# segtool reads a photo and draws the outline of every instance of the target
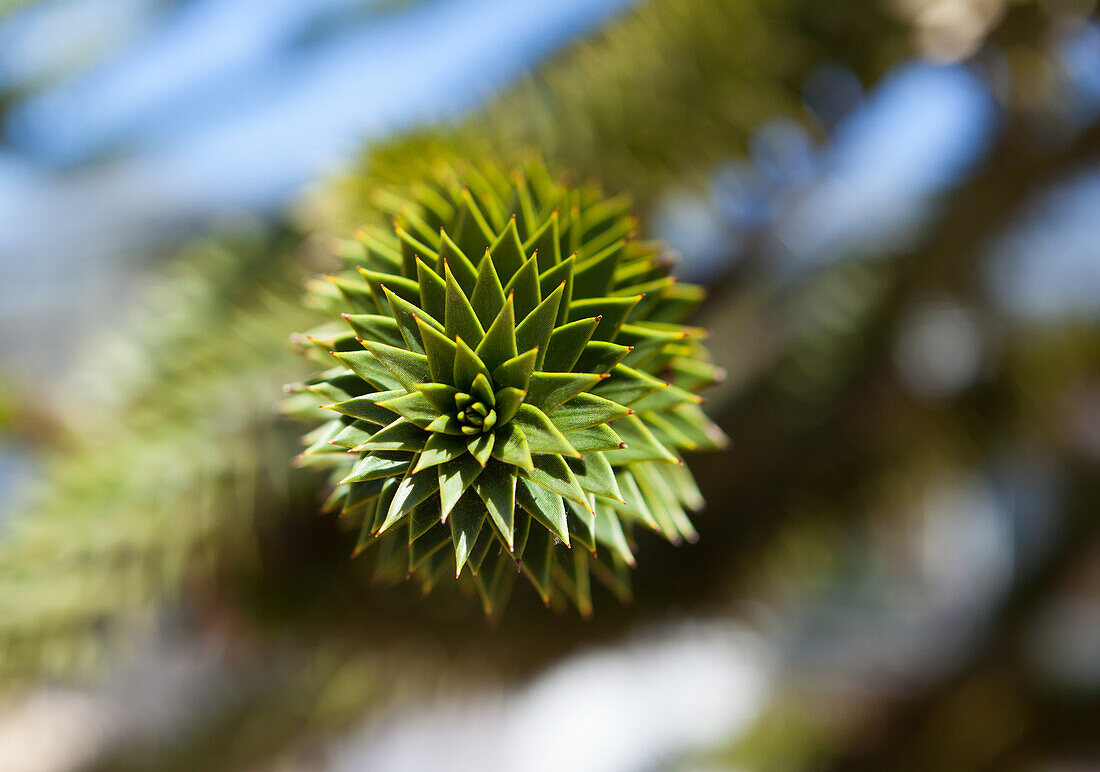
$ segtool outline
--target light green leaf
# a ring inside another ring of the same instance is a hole
[[[558,311],[565,286],[564,279],[537,307],[526,316],[516,329],[516,338],[517,350],[525,352],[537,347],[544,355],[546,350],[558,316]]]
[[[474,483],[474,489],[483,501],[493,523],[507,544],[509,551],[514,550],[514,521],[516,478],[514,471],[504,464],[494,462],[487,467]]]
[[[499,274],[508,282],[521,268],[527,259],[517,231],[515,217],[512,218],[489,249]]]
[[[498,387],[510,387],[525,391],[528,387],[530,378],[535,368],[537,350],[530,350],[509,360],[493,371],[493,383]]]
[[[588,393],[576,395],[569,403],[568,408],[557,411],[550,418],[561,431],[570,431],[610,422],[631,415],[633,411],[607,399]],[[623,435],[616,429],[617,434]]]
[[[429,382],[431,377],[427,356],[384,344],[367,342],[366,347],[393,375],[406,390],[412,391],[416,383]]]
[[[498,425],[506,423],[514,417],[520,406],[523,402],[526,394],[524,391],[510,387],[496,391],[495,398],[496,403],[495,407],[498,417],[497,421]]]
[[[438,332],[443,333],[443,326],[424,310],[392,293],[388,288],[383,287],[384,292],[403,340],[410,350],[420,353],[424,353],[424,348],[418,322],[434,327]]]
[[[400,520],[414,507],[436,492],[439,486],[437,477],[433,471],[417,474],[407,474],[401,481],[396,490],[387,511],[386,517],[377,533],[385,532]]]
[[[604,424],[594,426],[568,432],[565,438],[581,453],[595,452],[625,448],[625,444],[617,434],[608,426]]]
[[[493,263],[493,259],[487,251],[481,261],[478,271],[478,277],[471,298],[471,304],[479,320],[483,326],[490,325],[497,316],[504,304],[505,296],[501,282]]]
[[[486,509],[479,497],[468,491],[453,508],[450,517],[451,539],[454,546],[456,566],[455,577],[459,577],[475,545],[486,516]]]
[[[624,449],[607,451],[607,459],[614,465],[644,461],[659,461],[675,463],[681,463],[679,459],[660,442],[653,435],[636,414],[615,421],[612,427],[628,446]]]
[[[424,395],[418,392],[409,394],[379,402],[379,406],[398,414],[421,428],[427,429],[439,415],[439,411],[430,403]]]
[[[472,389],[475,380],[479,374],[491,381],[490,372],[480,358],[467,344],[465,340],[460,337],[457,342],[456,354],[453,375],[453,383],[456,388],[467,393]]]
[[[541,274],[539,280],[541,292],[545,295],[564,283],[562,299],[559,305],[557,318],[554,324],[559,325],[566,323],[567,312],[572,298],[573,275],[575,263],[575,255],[571,256]]]
[[[426,432],[407,419],[399,418],[379,431],[366,442],[354,448],[354,452],[392,450],[411,451],[416,452],[422,449],[429,436]]]
[[[576,457],[580,455],[561,432],[542,411],[528,404],[522,404],[510,425],[514,425],[522,431],[531,453],[559,453]]]
[[[396,389],[402,384],[370,351],[355,351],[353,352],[336,353],[335,357],[349,367],[354,373],[377,389],[385,390]]]
[[[562,458],[555,454],[540,454],[533,457],[535,469],[533,471],[521,470],[520,474],[564,498],[570,499],[587,508],[591,507],[586,495],[570,468]]]
[[[517,503],[533,518],[541,523],[555,535],[568,547],[570,544],[567,519],[562,497],[551,492],[542,486],[524,478],[518,478],[516,492]],[[517,553],[519,541],[517,532]]]
[[[484,246],[468,254],[456,244],[446,232],[441,232],[441,242],[435,272],[446,280],[446,274],[448,270],[453,273],[454,278],[463,295],[468,297],[476,283],[477,271],[469,256],[481,255],[484,251]]]
[[[467,453],[467,444],[464,437],[441,433],[432,433],[425,444],[413,473],[450,461],[454,460]]]
[[[352,329],[357,337],[369,341],[376,341],[394,345],[402,345],[403,339],[396,321],[389,317],[376,314],[361,314],[357,315],[345,314],[342,316]]]
[[[505,294],[514,296],[515,313],[518,318],[524,318],[538,306],[541,300],[541,296],[537,262],[537,257],[530,257],[505,286]]]
[[[496,431],[494,446],[491,456],[507,464],[529,470],[534,469],[531,453],[526,439],[522,430],[518,429],[513,422],[502,427]]]
[[[476,353],[490,372],[503,364],[507,361],[517,356],[516,330],[513,301],[513,296],[509,295],[500,311],[476,349]]]
[[[429,324],[418,318],[417,323],[428,361],[432,382],[447,384],[453,379],[454,362],[456,354],[456,344]]]
[[[389,451],[371,452],[358,461],[347,476],[340,480],[339,484],[358,482],[403,474],[411,466],[412,456],[408,453]]]
[[[470,437],[467,441],[467,448],[471,456],[475,458],[483,468],[488,461],[494,444],[494,434],[487,433]]]
[[[568,317],[570,321],[581,319],[597,315],[601,316],[601,321],[593,335],[593,339],[610,341],[614,340],[619,329],[642,298],[642,294],[625,297],[602,297],[588,298],[573,301],[569,308]]]
[[[615,365],[622,361],[630,352],[630,347],[604,341],[593,341],[588,342],[574,366],[578,371],[598,373],[609,373]]]
[[[392,390],[383,392],[377,392],[337,403],[326,408],[342,414],[383,426],[387,425],[393,421],[393,415],[391,411],[379,406],[378,403],[401,396],[406,393],[402,390]]]
[[[467,296],[447,266],[446,270],[445,327],[445,335],[451,339],[461,338],[475,346],[479,344],[484,335],[484,330]]]
[[[619,502],[623,502],[611,465],[603,454],[597,453],[587,453],[580,459],[568,459],[567,463],[574,473],[581,488],[587,492]]]
[[[599,323],[599,317],[575,321],[556,328],[551,335],[542,365],[542,370],[562,372],[571,372]]]
[[[587,392],[602,380],[603,376],[598,374],[576,373],[538,372],[532,375],[527,394],[527,402],[540,409],[548,415],[560,406],[582,392]]]
[[[421,259],[417,259],[417,273],[421,308],[435,320],[444,319],[446,306],[446,284],[442,277],[438,274]]]
[[[446,462],[438,467],[438,476],[441,504],[441,518],[445,521],[450,512],[466,490],[480,474],[483,468],[479,462],[470,455],[466,454],[452,461]]]

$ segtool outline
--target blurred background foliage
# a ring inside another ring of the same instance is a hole
[[[552,12],[521,1],[511,13],[482,2],[130,2],[112,45],[73,32],[64,56],[37,54],[65,18],[111,20],[104,4],[41,2],[0,25],[0,182],[5,340],[0,415],[0,680],[9,698],[0,720],[0,749],[13,769],[575,768],[580,769],[1056,769],[1100,765],[1100,521],[1100,267],[1095,222],[1100,210],[1100,28],[1085,0],[742,0],[563,3]],[[367,202],[379,185],[408,183],[433,153],[454,152],[514,159],[536,150],[564,172],[634,196],[648,235],[665,238],[683,255],[679,273],[710,288],[699,318],[728,380],[710,392],[707,409],[734,441],[729,452],[689,460],[708,499],[698,544],[678,549],[644,540],[631,604],[597,593],[594,620],[548,614],[530,591],[517,594],[498,628],[484,624],[475,599],[373,585],[337,521],[317,515],[321,477],[289,466],[298,430],[277,416],[281,385],[307,373],[286,338],[315,319],[301,299],[304,278],[329,266],[329,242],[371,216]],[[214,33],[232,20],[268,35],[222,43]],[[531,758],[550,728],[571,755]]]

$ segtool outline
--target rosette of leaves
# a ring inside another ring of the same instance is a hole
[[[307,383],[292,385],[291,411],[316,419],[318,396],[329,417],[308,435],[300,463],[332,466],[332,493],[325,505],[357,523],[358,549],[374,548],[379,576],[418,576],[427,591],[444,576],[472,576],[488,614],[502,605],[518,572],[524,573],[547,604],[564,595],[589,614],[591,575],[627,597],[635,531],[640,526],[676,543],[697,538],[687,513],[704,503],[680,452],[721,447],[726,439],[700,408],[696,392],[720,377],[701,343],[705,331],[681,323],[703,295],[698,287],[676,282],[661,244],[631,239],[636,227],[627,198],[605,198],[596,187],[559,184],[540,164],[532,163],[510,178],[493,166],[443,165],[419,185],[378,194],[375,206],[392,225],[363,227],[338,250],[348,269],[312,283],[310,292],[323,308],[344,318],[299,337],[303,347],[326,360],[329,367]]]

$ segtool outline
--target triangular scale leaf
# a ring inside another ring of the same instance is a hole
[[[448,384],[453,379],[454,364],[456,353],[456,344],[432,326],[418,319],[417,322],[427,358],[432,382]]]
[[[460,337],[475,346],[479,343],[484,335],[484,331],[468,298],[447,266],[445,270],[446,275],[445,324],[445,333],[447,337],[453,339]]]
[[[570,401],[568,409],[556,411],[550,418],[556,426],[564,432],[610,422],[631,415],[634,411],[610,400],[588,393],[584,393],[576,396]],[[616,429],[617,433],[623,434]]]
[[[534,468],[529,446],[523,432],[512,422],[497,430],[493,449],[491,453],[492,457],[510,465],[529,470]]]
[[[433,471],[417,474],[407,474],[398,485],[387,511],[386,517],[377,533],[385,532],[400,520],[411,510],[438,490],[438,480]]]
[[[355,351],[336,354],[337,358],[351,369],[354,373],[377,389],[386,390],[396,389],[403,384],[382,364],[374,354],[369,351]]]
[[[411,392],[416,383],[431,381],[431,375],[427,357],[424,355],[384,344],[366,342],[365,346],[392,374],[402,386]]]
[[[517,230],[515,216],[508,223],[489,249],[493,261],[500,276],[507,282],[521,269],[527,258]],[[537,277],[537,266],[534,271]]]
[[[417,259],[417,273],[420,297],[420,307],[435,320],[445,319],[446,301],[446,284],[442,277],[424,262]]]
[[[450,516],[451,540],[454,546],[456,566],[455,577],[459,577],[473,549],[486,516],[486,510],[479,497],[468,491],[454,506]]]
[[[536,366],[537,350],[530,350],[509,360],[494,370],[492,379],[497,388],[510,387],[525,391],[528,387],[530,378]]]
[[[484,468],[470,454],[466,454],[456,459],[438,466],[438,479],[441,503],[441,519],[445,521],[449,514],[463,494],[480,474]]]
[[[342,414],[383,426],[390,424],[393,420],[393,412],[377,403],[405,395],[404,390],[392,390],[383,392],[376,392],[332,405],[326,407]]]
[[[524,318],[536,308],[542,299],[536,256],[526,261],[505,286],[505,294],[514,296],[515,313],[518,318]]]
[[[496,462],[487,465],[485,471],[474,481],[474,489],[483,501],[491,520],[504,539],[510,552],[514,547],[514,522],[516,475],[507,465]]]
[[[453,383],[457,389],[469,393],[476,378],[479,374],[491,381],[488,370],[478,355],[469,347],[464,339],[458,337],[453,375]]]
[[[398,450],[416,452],[421,450],[428,438],[428,434],[406,418],[399,418],[379,431],[366,442],[354,448],[355,452],[371,451]]]
[[[593,334],[600,321],[599,316],[568,323],[555,329],[551,336],[541,368],[546,371],[571,372],[574,366]]]
[[[513,302],[513,296],[509,296],[495,319],[476,348],[476,353],[490,372],[511,359],[517,356],[516,329]]]
[[[542,486],[527,479],[519,478],[517,482],[516,495],[517,503],[533,518],[541,523],[563,542],[567,547],[570,543],[565,508],[561,496],[553,493]],[[518,549],[518,532],[517,534],[517,553]]]
[[[419,472],[425,469],[454,460],[467,453],[467,445],[465,437],[433,432],[426,442],[413,472]]]
[[[504,304],[505,298],[504,290],[488,250],[481,261],[478,271],[478,277],[471,296],[471,304],[479,320],[483,326],[490,325],[497,316]]]
[[[558,315],[559,306],[564,290],[564,283],[557,286],[516,328],[516,336],[517,350],[525,352],[536,348],[545,353],[555,326]]]
[[[584,491],[580,486],[574,474],[564,460],[556,454],[540,454],[533,457],[535,467],[534,471],[521,470],[520,474],[564,498],[570,499],[587,508],[591,506]]]
[[[532,375],[527,394],[527,402],[548,414],[580,393],[588,391],[603,379],[600,374],[574,373],[537,372]]]
[[[563,434],[541,410],[529,404],[522,404],[512,422],[521,431],[532,454],[547,453],[557,453],[576,457],[580,455],[572,446]]]

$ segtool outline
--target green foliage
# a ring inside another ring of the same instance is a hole
[[[626,198],[604,198],[596,188],[563,186],[535,161],[510,177],[494,164],[440,163],[432,175],[404,189],[380,189],[375,200],[393,226],[362,228],[338,250],[348,268],[312,285],[315,301],[347,322],[347,329],[326,325],[300,338],[327,370],[294,387],[287,409],[315,421],[317,403],[337,414],[312,430],[299,462],[331,468],[332,492],[326,502],[360,530],[358,550],[374,546],[380,575],[393,578],[415,575],[427,589],[447,573],[459,578],[467,566],[489,614],[500,608],[510,588],[508,567],[521,569],[547,604],[560,591],[585,615],[591,612],[590,571],[621,593],[627,592],[633,528],[637,523],[676,543],[697,536],[685,511],[701,506],[700,494],[678,451],[720,448],[726,438],[701,412],[694,392],[720,376],[700,342],[702,331],[681,323],[702,296],[698,288],[674,282],[660,244],[631,239],[636,228]]]

